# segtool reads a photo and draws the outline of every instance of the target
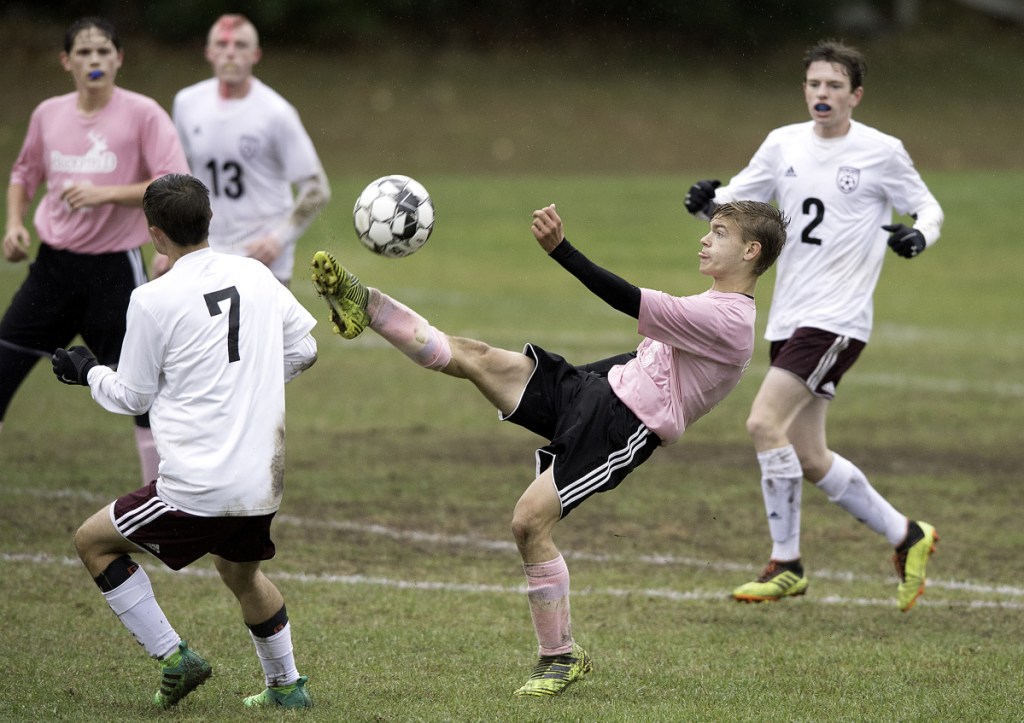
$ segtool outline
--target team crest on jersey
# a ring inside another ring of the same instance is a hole
[[[858,187],[860,174],[860,169],[851,167],[839,167],[837,177],[837,186],[840,191],[845,194],[851,193]]]
[[[258,137],[247,135],[243,135],[239,141],[239,151],[244,159],[249,160],[256,156],[260,149],[260,141]]]

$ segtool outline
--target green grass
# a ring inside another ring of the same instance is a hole
[[[929,569],[929,592],[908,616],[897,612],[888,546],[809,487],[804,494],[803,551],[812,584],[805,598],[762,607],[732,604],[726,596],[764,564],[769,547],[756,466],[743,421],[766,366],[762,340],[746,380],[720,406],[611,493],[590,500],[560,524],[555,536],[572,569],[574,632],[595,658],[595,674],[557,700],[517,701],[510,695],[532,669],[535,643],[509,525],[513,504],[532,478],[535,437],[506,424],[468,384],[419,370],[370,333],[346,343],[319,324],[320,361],[288,388],[288,490],[273,532],[280,554],[265,568],[287,596],[298,662],[318,706],[302,716],[308,721],[850,721],[1020,720],[1022,619],[1020,471],[1024,466],[1020,280],[1024,275],[1018,211],[1024,179],[1019,107],[1007,93],[1023,83],[1018,33],[960,16],[937,26],[930,4],[926,27],[866,43],[872,70],[858,118],[902,137],[947,213],[942,240],[916,260],[889,257],[876,296],[876,333],[830,410],[830,446],[856,462],[899,509],[934,523],[943,539]],[[696,177],[727,177],[744,164],[770,127],[804,118],[793,63],[802,48],[753,49],[745,56],[683,60],[605,47],[600,58],[569,47],[489,56],[443,48],[422,57],[384,54],[323,56],[269,47],[260,73],[299,107],[329,170],[335,199],[300,244],[298,267],[318,248],[330,247],[363,278],[420,310],[442,329],[515,349],[532,340],[581,363],[628,349],[636,343],[635,325],[594,298],[539,251],[527,228],[533,209],[556,201],[571,239],[591,257],[638,284],[683,294],[705,290],[694,256],[704,225],[683,214],[680,197]],[[141,556],[171,623],[215,665],[212,679],[170,714],[148,709],[158,670],[113,617],[74,555],[71,536],[86,516],[139,483],[130,419],[102,412],[84,389],[61,386],[41,362],[16,396],[0,438],[0,571],[5,581],[0,597],[0,721],[225,720],[278,717],[241,711],[240,699],[263,686],[258,665],[235,603],[206,560],[176,575]],[[438,209],[437,231],[424,250],[400,262],[373,257],[358,245],[351,230],[350,205],[367,181],[389,172],[412,173],[430,189]],[[39,34],[5,25],[0,32],[18,71],[0,76],[0,168],[14,160],[31,109],[45,96],[69,90],[52,50],[61,30]],[[131,39],[121,82],[169,104],[175,90],[208,74],[199,48],[159,48]],[[0,304],[20,285],[26,266],[0,262]],[[322,320],[324,310],[299,274],[293,291]],[[757,292],[763,329],[773,279],[770,273]]]
[[[507,530],[513,504],[532,477],[534,437],[498,421],[471,386],[415,367],[371,333],[346,343],[319,326],[320,362],[289,387],[288,488],[275,533],[280,553],[266,568],[287,597],[299,663],[317,703],[307,720],[409,721],[490,720],[1001,720],[1019,704],[1021,620],[1019,474],[1024,458],[1018,436],[1024,420],[1018,359],[1024,344],[1016,299],[1024,258],[1011,224],[1022,173],[926,173],[949,218],[941,242],[915,261],[889,257],[877,297],[875,340],[844,383],[830,416],[830,444],[859,464],[899,509],[935,523],[942,537],[926,596],[910,615],[897,612],[887,545],[809,488],[804,497],[804,554],[812,584],[806,599],[746,607],[727,601],[728,591],[760,568],[768,547],[756,467],[742,423],[765,366],[763,341],[745,382],[674,447],[661,450],[617,491],[591,499],[558,527],[556,539],[571,565],[575,635],[595,655],[595,674],[556,701],[517,701],[509,694],[529,674],[535,649],[519,562]],[[581,362],[628,348],[636,341],[633,323],[600,304],[540,252],[527,229],[532,208],[555,200],[576,244],[633,282],[686,294],[706,288],[693,257],[703,225],[680,214],[678,180],[661,176],[498,177],[424,174],[440,210],[436,236],[415,256],[398,261],[373,257],[354,241],[346,203],[335,203],[301,243],[300,260],[328,245],[365,279],[410,303],[442,328],[514,348],[533,339]],[[155,720],[145,703],[158,681],[155,667],[115,620],[74,557],[70,535],[86,516],[139,481],[128,419],[105,413],[80,389],[61,386],[41,363],[17,395],[0,440],[0,468],[8,504],[0,513],[0,569],[7,580],[0,598],[0,673],[17,691],[0,699],[0,720]],[[234,602],[204,561],[185,574],[169,574],[143,556],[170,621],[216,666],[213,678],[169,716],[182,720],[241,720],[240,698],[261,688],[259,669]],[[20,281],[25,266],[2,265],[0,295],[7,297]],[[338,199],[356,196],[363,176],[333,177]],[[298,298],[322,317],[318,301],[300,277],[294,286]],[[763,326],[770,277],[757,292]]]

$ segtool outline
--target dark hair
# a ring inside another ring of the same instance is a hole
[[[814,62],[823,61],[842,66],[846,71],[851,83],[851,90],[855,90],[863,85],[863,81],[867,71],[867,63],[862,53],[856,48],[831,39],[822,41],[808,49],[804,57],[804,71]]]
[[[146,188],[143,199],[143,209],[148,225],[157,227],[166,234],[171,241],[180,246],[193,246],[207,240],[210,220],[212,216],[208,189],[198,178],[184,174],[167,174],[155,180]]]
[[[755,264],[753,271],[756,276],[760,276],[774,264],[786,243],[788,222],[782,211],[768,203],[753,201],[736,201],[723,204],[717,207],[711,219],[726,218],[735,221],[740,230],[742,239],[755,241],[761,244],[761,252]]]
[[[66,31],[64,41],[64,51],[70,54],[75,39],[80,32],[89,28],[95,28],[102,34],[109,39],[114,46],[116,50],[120,52],[122,48],[121,40],[113,24],[108,20],[104,18],[95,16],[88,16],[79,19],[70,25]]]

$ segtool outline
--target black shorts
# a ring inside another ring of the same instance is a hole
[[[27,277],[16,293],[0,321],[0,382],[0,420],[18,387],[39,359],[68,344],[79,334],[101,364],[116,367],[126,329],[126,314],[132,290],[146,281],[144,263],[139,249],[114,253],[91,255],[56,249],[41,243],[37,255],[30,265]]]
[[[770,349],[771,366],[788,371],[803,381],[814,395],[827,399],[833,400],[836,388],[845,372],[853,365],[866,345],[863,341],[815,328],[803,327],[797,329],[789,339],[771,342]]]
[[[276,513],[250,517],[200,517],[180,511],[158,499],[155,481],[114,501],[111,511],[112,522],[122,536],[153,555],[173,570],[180,570],[208,553],[212,553],[232,562],[240,563],[267,560],[274,557],[276,549],[270,535],[271,522]]]
[[[536,367],[515,410],[504,418],[549,440],[549,444],[538,449],[536,455],[537,476],[553,465],[553,474],[563,517],[590,495],[614,489],[634,469],[649,458],[661,442],[612,391],[606,376],[574,367],[559,356],[529,344],[523,352],[535,359]]]

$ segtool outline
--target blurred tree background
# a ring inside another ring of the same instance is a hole
[[[175,91],[210,75],[202,51],[209,26],[223,12],[242,12],[256,23],[265,55],[255,72],[297,106],[330,172],[382,175],[382,168],[410,173],[720,173],[743,166],[770,128],[807,119],[800,90],[803,50],[819,39],[833,36],[861,46],[868,58],[867,93],[855,117],[903,139],[921,169],[1024,169],[1024,0],[718,0],[712,3],[659,0],[185,0],[5,0],[0,35],[10,68],[0,78],[0,166],[14,160],[32,108],[47,96],[72,90],[57,60],[65,27],[78,16],[101,15],[113,20],[125,42],[126,60],[118,84],[151,95],[169,110]]]
[[[916,23],[925,0],[719,0],[703,3],[657,0],[411,0],[188,0],[7,0],[8,20],[47,21],[65,25],[69,18],[99,14],[112,20],[124,35],[144,35],[162,43],[189,40],[207,31],[211,18],[226,12],[244,12],[275,44],[334,50],[397,42],[416,45],[457,45],[480,48],[525,44],[598,42],[610,38],[656,49],[684,53],[773,44],[825,33],[868,35],[882,31],[887,25]],[[1020,21],[1024,14],[1024,4],[1018,0],[960,0],[994,17]]]

